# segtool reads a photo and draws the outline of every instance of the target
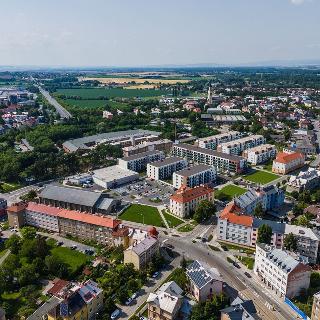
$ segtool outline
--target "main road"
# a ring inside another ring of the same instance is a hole
[[[40,86],[38,86],[39,90],[41,93],[46,99],[56,110],[59,114],[62,119],[68,119],[72,117],[71,113],[66,110],[62,105],[57,102],[57,100],[52,97],[49,92],[45,90]]]

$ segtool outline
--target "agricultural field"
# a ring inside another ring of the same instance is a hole
[[[127,104],[119,102],[108,100],[91,100],[93,99],[87,100],[67,99],[63,100],[63,102],[71,107],[75,108],[86,109],[92,109],[103,108],[106,106],[110,107],[105,109],[109,109],[114,110],[118,109],[122,110],[126,108]]]
[[[220,200],[224,200],[231,201],[233,197],[238,196],[246,192],[246,189],[239,186],[233,185],[234,184],[230,184],[215,192],[215,197]]]
[[[280,176],[277,175],[269,172],[256,170],[254,172],[244,176],[244,179],[248,181],[255,182],[253,183],[265,184],[269,183],[279,178]]]
[[[110,89],[104,88],[82,88],[84,89],[78,88],[80,89],[58,89],[56,95],[75,96],[77,96],[83,99],[97,99],[98,97],[117,98],[115,97],[124,98],[143,98],[158,97],[167,93],[163,90],[158,90],[152,89],[148,90],[138,89],[132,89],[128,90],[119,88],[114,88]]]
[[[140,223],[145,223],[143,224],[159,227],[165,227],[164,223],[157,209],[153,207],[144,205],[137,204],[133,204],[125,210],[120,216],[119,218],[123,220]]]

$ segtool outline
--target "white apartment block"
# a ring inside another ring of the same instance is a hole
[[[206,186],[200,186],[193,188],[189,188],[183,185],[177,192],[170,197],[170,212],[175,215],[179,217],[184,218],[189,217],[191,213],[195,211],[198,206],[203,200],[207,200],[213,203],[214,197],[214,190]]]
[[[165,158],[165,155],[163,151],[150,151],[146,152],[133,155],[128,157],[124,157],[120,159],[118,159],[118,165],[124,169],[126,169],[138,172],[142,171],[146,169],[148,163],[161,160]]]
[[[320,186],[320,171],[315,168],[308,168],[308,170],[304,172],[301,172],[297,175],[292,175],[287,183],[287,187],[286,191],[290,192],[294,191],[301,192],[305,190],[312,190]]]
[[[150,163],[147,164],[147,176],[152,179],[157,180],[162,180],[170,178],[174,172],[187,168],[188,164],[188,163],[185,159],[177,157],[171,157],[163,160],[158,161]]]
[[[54,215],[44,214],[42,212],[38,212],[26,209],[25,213],[25,217],[24,215],[25,220],[25,224],[28,225],[43,229],[48,230],[55,232],[59,232],[60,231],[59,227],[58,216]],[[50,211],[50,206],[49,209]]]
[[[239,139],[243,136],[243,134],[237,131],[229,131],[231,132],[223,133],[203,138],[199,138],[197,142],[199,147],[209,149],[216,150],[219,144]]]
[[[217,176],[216,170],[212,166],[204,165],[195,165],[195,166],[175,172],[173,174],[173,184],[174,188],[178,189],[182,186],[186,186],[191,188],[205,184],[209,184],[215,181]]]
[[[263,144],[246,150],[243,152],[243,156],[247,159],[248,162],[254,165],[255,165],[268,161],[269,159],[273,159],[276,155],[276,149],[274,145],[268,144]]]
[[[254,270],[255,274],[259,275],[260,280],[264,283],[279,296],[284,298],[285,297],[292,298],[301,294],[301,290],[308,290],[310,282],[311,268],[303,262],[303,260],[297,256],[293,255],[286,251],[264,244],[257,244],[256,248]]]
[[[216,151],[220,152],[233,155],[241,155],[243,151],[247,150],[247,149],[255,147],[263,144],[267,141],[266,140],[262,135],[252,135],[250,136],[241,138],[234,141],[231,141],[219,144]]]

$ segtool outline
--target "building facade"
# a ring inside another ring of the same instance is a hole
[[[243,134],[237,131],[230,131],[228,132],[203,138],[198,138],[197,143],[200,148],[204,148],[214,150],[216,150],[219,144],[239,139],[243,136]]]
[[[314,168],[310,168],[305,172],[300,172],[298,175],[294,176],[292,175],[287,183],[287,189],[285,189],[289,192],[295,191],[297,192],[301,192],[307,190],[312,190],[319,187],[320,185],[320,171]]]
[[[123,154],[124,157],[128,157],[137,154],[149,151],[155,151],[153,150],[163,151],[166,153],[170,152],[170,151],[172,147],[173,143],[171,140],[167,139],[162,139],[164,140],[149,141],[145,141],[142,143],[137,144],[130,146],[124,147],[122,148]]]
[[[283,250],[274,248],[274,247],[264,244],[257,244],[256,248],[254,270],[255,274],[257,274],[261,281],[267,285],[273,292],[280,297],[285,297],[292,298],[300,295],[302,291],[306,291],[309,287],[310,284],[311,268],[300,260],[298,256],[294,256]]]
[[[173,155],[184,158],[190,162],[197,164],[203,164],[215,167],[218,172],[224,172],[224,171],[232,173],[240,173],[246,170],[247,162],[245,158],[238,156],[230,155],[215,151],[186,144],[178,144],[173,146]]]
[[[314,294],[313,299],[312,311],[311,316],[311,320],[320,320],[320,292]]]
[[[247,159],[248,162],[254,165],[260,164],[272,159],[276,156],[276,151],[277,153],[275,146],[270,144],[265,144],[254,147],[255,148],[250,148],[246,150],[243,152],[243,156]]]
[[[175,215],[179,217],[184,218],[189,217],[191,213],[195,211],[197,207],[203,200],[207,200],[213,203],[214,197],[214,190],[207,186],[198,186],[193,188],[189,188],[185,186],[183,186],[178,189],[178,191],[170,197],[170,212]]]
[[[163,151],[147,151],[147,152],[136,154],[131,156],[118,159],[118,165],[123,168],[137,172],[141,172],[147,168],[147,164],[155,161],[159,161],[165,159],[165,155]]]
[[[272,171],[273,172],[277,174],[286,174],[290,172],[300,168],[304,166],[305,160],[305,158],[303,154],[297,152],[285,153],[287,152],[282,152],[278,154],[276,158],[273,162]]]
[[[217,151],[220,152],[232,155],[241,155],[243,151],[263,144],[267,141],[266,140],[262,135],[250,135],[252,136],[245,137],[232,141],[226,142],[221,144],[217,146]]]
[[[187,168],[188,164],[188,163],[185,159],[177,157],[171,157],[163,160],[150,163],[147,164],[147,176],[152,179],[155,180],[164,180],[170,178],[174,172]]]
[[[195,165],[195,166],[175,172],[173,174],[173,184],[174,188],[178,189],[182,186],[186,186],[191,188],[205,184],[210,184],[215,181],[217,176],[216,171],[213,167],[206,165]]]

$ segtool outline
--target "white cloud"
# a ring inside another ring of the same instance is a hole
[[[290,2],[294,5],[301,5],[307,2],[310,2],[314,0],[290,0]]]

